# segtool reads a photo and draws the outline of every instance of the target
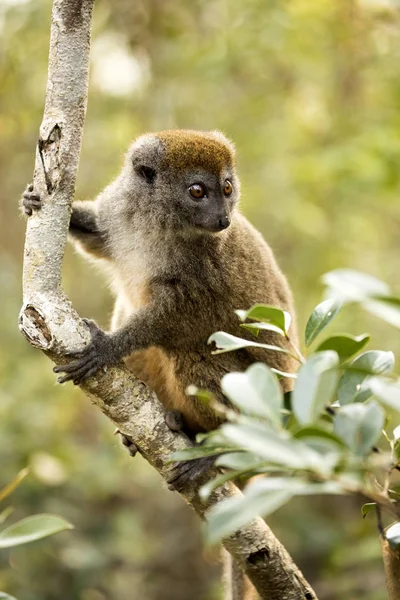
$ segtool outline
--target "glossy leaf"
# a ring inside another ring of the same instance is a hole
[[[3,592],[0,592],[0,600],[16,600],[15,597],[11,596],[10,595]]]
[[[336,433],[356,455],[363,455],[369,452],[380,436],[385,420],[384,412],[377,402],[373,401],[368,404],[363,404],[357,403],[348,405],[339,409],[334,420],[334,429]]]
[[[248,452],[230,452],[232,453],[227,453],[220,456],[216,459],[215,465],[219,467],[226,468],[233,470],[239,471],[252,470],[262,464],[262,460],[257,456],[252,455]]]
[[[368,274],[359,271],[348,269],[337,269],[325,274],[322,278],[323,282],[334,292],[336,296],[342,297],[346,301],[361,301],[367,298],[378,296],[386,296],[390,295],[390,287],[384,282]]]
[[[210,336],[207,343],[215,342],[217,349],[213,354],[219,354],[249,347],[254,347],[286,353],[290,353],[287,349],[274,345],[264,344],[240,338],[224,332],[220,331]]]
[[[370,337],[367,333],[356,337],[346,334],[335,335],[328,338],[319,345],[316,351],[319,352],[329,350],[335,351],[339,356],[340,362],[344,362],[359,352],[370,341]]]
[[[241,475],[241,471],[230,471],[223,473],[214,478],[210,480],[200,488],[199,493],[200,498],[204,501],[208,499],[211,493],[216,489],[222,486],[227,482],[236,479]]]
[[[244,373],[231,373],[227,374],[222,378],[221,385],[223,393],[226,395],[233,405],[240,409],[243,413],[269,419],[275,425],[279,426],[281,422],[281,410],[283,406],[283,395],[281,387],[276,377],[267,366],[262,363],[255,363],[248,368]]]
[[[299,423],[303,425],[315,422],[325,407],[330,404],[335,394],[339,375],[338,374],[339,359],[337,354],[332,351],[325,351],[312,355],[300,369],[298,375],[292,395],[292,403],[293,411]]]
[[[397,522],[392,525],[386,529],[385,534],[386,538],[390,545],[393,549],[398,549],[400,546],[400,522]]]
[[[381,402],[390,408],[400,411],[400,381],[379,377],[374,377],[369,380],[369,387],[372,394]]]
[[[298,439],[306,440],[321,439],[327,440],[333,444],[339,447],[343,447],[344,445],[341,439],[335,434],[320,427],[314,426],[307,426],[301,428],[294,432],[293,436]]]
[[[365,301],[363,302],[363,306],[367,311],[385,321],[396,328],[400,328],[400,310],[399,299],[395,299],[391,298],[384,298]]]
[[[365,518],[369,512],[370,512],[376,509],[377,503],[373,502],[369,503],[365,503],[362,507],[361,512],[362,510],[362,517]]]
[[[211,509],[208,515],[207,538],[210,543],[215,543],[235,532],[239,528],[249,523],[258,516],[266,517],[289,501],[294,495],[329,494],[342,494],[343,490],[339,483],[334,482],[318,483],[309,483],[300,479],[279,477],[257,478],[245,488],[243,497],[234,498],[221,502]]]
[[[278,378],[282,378],[297,379],[297,374],[295,373],[284,372],[272,367],[271,366],[271,371],[275,373],[278,377]]]
[[[291,322],[291,316],[288,312],[272,306],[259,304],[253,306],[248,310],[239,310],[235,311],[239,318],[243,321],[250,319],[262,322],[273,326],[279,330],[283,335],[287,335],[288,333]]]
[[[206,445],[196,445],[173,453],[170,458],[169,462],[183,461],[188,460],[194,460],[199,458],[217,455],[223,452],[229,452],[231,448],[227,446],[217,446],[219,447],[212,446],[210,447]]]
[[[311,344],[316,338],[329,324],[338,314],[342,306],[340,302],[336,299],[328,299],[318,305],[312,313],[306,325],[305,334],[305,343],[308,348]]]
[[[8,527],[0,532],[0,548],[6,548],[28,543],[54,534],[65,530],[72,529],[72,525],[60,517],[49,514],[39,514],[27,517]]]
[[[373,396],[368,383],[372,374],[384,374],[389,373],[393,370],[394,364],[394,356],[392,352],[378,351],[368,351],[356,358],[349,366],[350,368],[344,373],[339,382],[338,391],[338,401],[342,406],[354,402],[362,402]]]
[[[249,523],[259,515],[265,517],[275,511],[289,501],[298,487],[291,479],[279,478],[257,480],[248,486],[244,493],[244,497],[231,498],[219,503],[209,511],[207,519],[208,523],[206,534],[209,543],[215,543],[231,534],[239,528]]]
[[[283,336],[285,335],[284,331],[278,327],[272,324],[260,322],[261,323],[243,323],[239,326],[249,331],[257,337],[260,331],[271,331]]]
[[[324,462],[323,457],[308,447],[299,440],[292,439],[283,433],[280,434],[265,424],[253,423],[255,424],[226,424],[222,425],[221,430],[224,437],[238,448],[250,451],[254,454],[259,456],[269,463],[285,466],[294,469],[312,469],[320,471],[325,471],[327,466]]]

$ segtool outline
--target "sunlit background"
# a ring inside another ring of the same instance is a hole
[[[222,129],[236,144],[243,192],[242,209],[270,243],[293,288],[301,328],[323,292],[319,278],[325,271],[342,266],[364,270],[387,281],[399,293],[400,202],[400,2],[391,0],[156,0],[99,0],[95,9],[90,94],[76,198],[93,198],[118,172],[127,145],[139,133],[166,128]],[[9,501],[15,509],[10,521],[37,512],[53,512],[71,520],[76,529],[12,551],[0,551],[0,589],[25,600],[221,600],[217,554],[203,548],[199,524],[178,497],[164,489],[159,476],[140,458],[130,459],[121,448],[111,425],[73,385],[57,386],[48,360],[24,341],[16,326],[21,300],[21,268],[25,221],[19,216],[18,202],[24,187],[32,178],[35,144],[44,104],[51,7],[50,0],[0,0],[0,333],[0,487],[28,464],[32,472]],[[386,594],[374,516],[361,520],[361,499],[325,499],[296,499],[268,520],[314,586],[321,600],[385,600]],[[112,309],[112,299],[102,276],[69,249],[64,268],[65,288],[82,316],[94,317],[106,328]],[[393,349],[399,356],[400,340],[388,325],[350,308],[337,321],[334,329],[358,334],[369,331],[374,338],[370,348]]]

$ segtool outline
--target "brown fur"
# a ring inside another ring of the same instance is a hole
[[[95,204],[96,229],[105,241],[105,260],[117,301],[112,326],[116,346],[133,372],[153,389],[166,409],[181,410],[192,432],[214,429],[220,422],[220,418],[196,398],[187,396],[187,387],[192,384],[210,390],[224,403],[220,385],[221,376],[232,371],[242,371],[258,359],[283,371],[294,371],[296,365],[287,354],[251,348],[214,356],[207,340],[217,329],[254,340],[252,335],[241,327],[234,309],[246,309],[256,303],[271,304],[294,313],[290,290],[276,263],[271,250],[262,237],[236,208],[240,190],[235,168],[234,148],[219,132],[166,131],[140,137],[128,153],[125,166],[119,178],[101,194]],[[230,215],[231,226],[218,233],[208,233],[202,226],[209,227],[208,216],[215,210]],[[204,181],[209,193],[208,205],[193,202],[187,194],[187,185],[200,180]],[[274,332],[262,332],[257,341],[288,347],[288,341]],[[233,182],[234,195],[225,199],[221,191],[226,177]],[[157,176],[152,182],[142,180],[142,165],[153,169]],[[78,203],[79,217],[73,220],[90,222],[90,218],[82,216],[85,206],[93,211],[93,203]],[[297,342],[296,326],[292,323],[291,340]],[[73,231],[80,244],[85,248],[85,240]],[[281,382],[286,391],[291,386],[287,379]],[[91,237],[86,249],[93,252],[93,241]]]
[[[271,250],[262,237],[236,208],[240,193],[240,184],[236,174],[234,147],[220,132],[165,131],[142,136],[131,146],[121,175],[94,202],[75,203],[71,223],[71,235],[81,248],[97,257],[102,256],[117,298],[112,324],[112,332],[106,339],[106,345],[95,347],[92,353],[99,365],[112,364],[123,358],[129,368],[155,392],[166,409],[182,411],[190,432],[208,431],[218,426],[222,420],[210,408],[185,392],[190,384],[209,390],[222,402],[227,402],[221,393],[220,380],[226,373],[244,370],[255,361],[262,361],[282,371],[293,372],[296,366],[291,357],[282,353],[253,348],[213,356],[207,340],[218,329],[237,336],[255,339],[241,327],[234,309],[246,309],[257,303],[270,304],[294,313],[290,289],[276,263]],[[253,590],[240,569],[232,565],[232,599],[253,598]],[[289,348],[290,342],[276,333],[266,331],[259,334],[258,341]],[[189,196],[190,185],[201,182],[208,192],[199,203]],[[233,194],[227,198],[222,190],[227,179],[233,184]],[[293,318],[290,334],[291,341],[297,343],[296,325]],[[290,380],[283,379],[283,390],[290,390]],[[220,230],[232,221],[229,228]]]
[[[195,167],[202,167],[212,173],[219,175],[224,166],[228,164],[233,166],[234,162],[234,158],[230,148],[223,140],[218,138],[215,134],[210,134],[189,130],[168,130],[157,133],[157,137],[164,144],[165,150],[163,161],[164,168],[170,168],[181,172],[185,169],[189,169]]]

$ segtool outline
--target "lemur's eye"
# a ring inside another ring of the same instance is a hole
[[[224,181],[223,192],[225,196],[229,196],[232,194],[233,188],[233,187],[230,181],[228,179]]]
[[[198,183],[191,185],[189,188],[189,192],[193,198],[197,199],[201,199],[205,197],[206,195],[206,189],[204,185],[199,183]]]

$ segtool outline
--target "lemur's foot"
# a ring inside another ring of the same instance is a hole
[[[35,210],[40,210],[42,203],[39,194],[35,192],[33,184],[29,184],[23,194],[21,202],[21,207],[23,211],[27,216],[31,216]]]
[[[210,457],[204,457],[197,459],[184,461],[176,463],[167,482],[170,490],[179,492],[185,489],[187,486],[195,484],[196,488],[208,481],[210,477],[209,472],[213,467],[216,457],[212,456]]]
[[[165,422],[171,431],[180,432],[185,431],[185,423],[184,418],[182,412],[175,410],[171,410],[165,413]]]
[[[121,437],[122,444],[126,447],[128,452],[131,457],[133,457],[137,454],[138,450],[137,446],[136,446],[132,440],[123,434],[118,430],[114,433],[118,433]]]

